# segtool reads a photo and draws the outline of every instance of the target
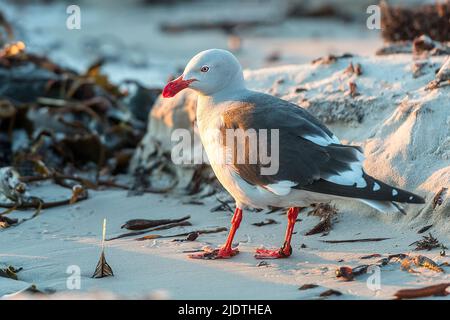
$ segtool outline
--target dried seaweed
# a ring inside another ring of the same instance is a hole
[[[234,211],[229,204],[232,201],[224,201],[220,199],[216,199],[220,204],[210,209],[210,212],[224,211],[228,211],[232,213],[234,212]]]
[[[320,297],[328,297],[333,295],[340,296],[343,294],[339,291],[332,289],[330,289],[325,291],[320,294]]]
[[[23,269],[21,268],[19,268],[17,269],[12,266],[9,266],[5,268],[0,268],[0,277],[2,277],[9,278],[14,280],[18,280],[17,273]]]
[[[175,219],[165,219],[157,220],[139,219],[135,219],[127,221],[124,225],[121,226],[122,229],[125,228],[129,230],[140,230],[157,227],[157,226],[175,223],[183,221],[190,219],[190,216],[186,216],[181,218]]]
[[[379,254],[370,254],[372,255],[361,256],[360,259],[364,259],[362,260],[368,259],[377,258],[382,256]]]
[[[411,289],[403,289],[398,291],[393,295],[398,299],[412,299],[425,297],[438,296],[446,296],[449,294],[446,290],[450,285],[450,283],[444,283],[421,288]]]
[[[345,280],[346,281],[352,281],[357,276],[367,273],[367,271],[370,266],[371,265],[361,265],[354,268],[349,267],[345,266],[338,268],[335,273],[337,278],[341,278]]]
[[[314,284],[306,284],[302,285],[300,288],[299,286],[299,290],[307,290],[319,287],[318,285]]]
[[[410,244],[410,246],[416,245],[415,251],[426,250],[430,251],[431,250],[437,248],[446,248],[442,243],[438,241],[438,239],[434,237],[430,232],[428,235],[423,236],[421,240],[416,241]]]
[[[415,265],[420,267],[424,267],[433,271],[440,272],[444,272],[444,270],[440,267],[432,260],[431,259],[421,255],[415,257],[411,260],[415,263]]]
[[[273,219],[264,219],[266,220],[259,222],[251,224],[258,227],[260,227],[273,224],[278,224],[278,222]]]
[[[321,204],[316,205],[313,211],[308,214],[320,217],[320,222],[306,233],[307,236],[316,234],[329,232],[331,230],[333,222],[337,214],[337,210],[335,206],[332,206],[328,204],[321,203]]]
[[[386,1],[381,1],[381,23],[382,37],[388,41],[411,40],[424,34],[428,35],[433,39],[439,41],[450,41],[450,25],[448,22],[450,18],[450,2],[447,1],[434,4],[429,4],[410,7],[394,6],[389,5]]]

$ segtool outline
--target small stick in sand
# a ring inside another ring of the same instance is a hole
[[[345,243],[364,242],[375,242],[387,240],[392,238],[366,238],[364,239],[358,239],[340,240],[320,240],[323,242],[332,244]]]
[[[398,291],[393,295],[398,299],[412,299],[424,297],[437,296],[445,296],[449,294],[446,290],[450,285],[450,283],[442,283],[444,284],[439,284],[421,288],[413,289],[403,289]]]
[[[104,252],[105,245],[106,227],[106,217],[103,222],[102,243],[102,252],[94,273],[92,277],[95,278],[101,278],[109,276],[114,276],[112,269],[106,261],[105,255]]]

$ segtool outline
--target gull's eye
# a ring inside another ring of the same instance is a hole
[[[207,66],[202,66],[200,70],[202,72],[208,72],[209,71],[209,67]]]

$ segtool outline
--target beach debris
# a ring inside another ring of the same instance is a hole
[[[26,184],[20,181],[20,176],[18,172],[12,167],[4,167],[0,169],[0,193],[4,195],[7,198],[20,206],[26,199],[28,197]]]
[[[264,261],[260,261],[259,264],[258,262],[256,266],[259,267],[265,266],[266,267],[270,266],[270,264],[266,261],[262,260]]]
[[[415,57],[420,56],[437,55],[450,54],[450,48],[443,44],[437,41],[432,40],[429,36],[424,34],[415,38],[412,43],[412,52]]]
[[[440,189],[441,190],[437,192],[432,201],[432,208],[434,209],[439,206],[441,206],[444,201],[446,195],[449,188],[443,187]]]
[[[380,2],[381,14],[381,33],[383,38],[388,41],[393,42],[403,40],[412,40],[417,37],[424,35],[428,35],[432,39],[443,42],[450,41],[450,27],[448,22],[450,18],[450,5],[449,1],[437,2],[434,4],[428,4],[409,6],[394,6],[385,1]]]
[[[449,56],[437,73],[434,80],[430,81],[425,88],[425,90],[430,90],[438,88],[441,84],[442,83],[450,83],[450,56]]]
[[[360,64],[358,63],[354,65],[353,66],[353,62],[350,62],[349,66],[344,70],[344,73],[351,75],[356,74],[354,75],[358,76],[362,74],[362,69]]]
[[[182,204],[185,205],[204,205],[205,203],[201,201],[192,199],[193,200],[183,201]]]
[[[0,229],[4,229],[14,225],[18,223],[18,219],[14,219],[4,216],[1,215],[6,213],[4,212],[0,214]]]
[[[226,34],[235,34],[237,30],[242,31],[242,30],[256,27],[260,26],[271,25],[277,23],[276,19],[269,20],[263,19],[249,19],[237,21],[227,19],[215,21],[207,21],[202,19],[198,21],[180,22],[166,22],[161,24],[160,27],[161,31],[169,33],[177,33],[191,31],[199,31],[216,30],[220,30]]]
[[[400,269],[406,271],[410,273],[420,273],[412,268],[411,260],[408,258],[406,258],[402,260],[400,267]]]
[[[385,45],[376,51],[376,55],[382,55],[401,54],[408,54],[412,53],[412,42],[410,41],[399,41],[397,42],[389,43]]]
[[[17,273],[21,271],[24,268],[20,268],[16,269],[16,268],[12,266],[9,266],[5,268],[0,268],[0,277],[9,278],[14,280],[18,280]]]
[[[332,244],[347,243],[366,242],[377,242],[392,239],[390,238],[364,238],[362,239],[357,239],[339,240],[321,240],[319,241]]]
[[[351,267],[344,266],[339,268],[338,268],[335,273],[337,278],[342,278],[347,281],[349,281],[353,280],[354,276],[353,271]]]
[[[356,82],[352,81],[348,81],[349,91],[346,93],[352,97],[356,97],[356,96],[360,95],[358,91],[357,90],[357,86]]]
[[[325,291],[320,294],[320,297],[327,297],[335,295],[336,296],[341,296],[342,294],[341,292],[333,289],[330,289]]]
[[[266,220],[259,222],[251,224],[258,227],[260,227],[273,224],[278,224],[278,222],[276,220],[268,218],[269,219],[264,219]]]
[[[281,53],[278,51],[273,51],[273,52],[266,56],[265,61],[268,63],[273,63],[277,62],[281,60]]]
[[[15,42],[7,44],[0,50],[0,58],[8,58],[19,54],[25,51],[25,44],[21,41],[17,41],[19,42]]]
[[[199,234],[200,233],[195,232],[191,232],[193,233],[188,234],[186,238],[184,239],[175,239],[171,241],[178,242],[194,241],[198,238]]]
[[[163,219],[157,220],[139,219],[135,219],[127,221],[124,225],[121,226],[122,230],[124,228],[130,230],[140,230],[157,227],[163,225],[165,225],[184,221],[190,219],[189,215],[181,218],[175,219]]]
[[[446,290],[450,285],[450,283],[444,283],[421,288],[409,289],[402,289],[396,292],[394,295],[397,299],[412,299],[425,297],[436,296],[446,296],[450,293]]]
[[[346,281],[352,281],[357,276],[367,273],[367,271],[370,266],[371,265],[361,265],[354,268],[349,267],[347,266],[343,266],[337,269],[335,273],[337,278],[341,278],[345,280]]]
[[[381,257],[381,254],[371,254],[369,255],[362,256],[358,259],[364,259],[362,260],[368,259],[377,258]]]
[[[340,59],[350,58],[354,56],[353,55],[349,53],[343,53],[345,54],[337,55],[329,54],[329,55],[322,57],[317,58],[311,61],[312,64],[322,65],[323,64],[325,65],[334,63],[338,61]]]
[[[421,234],[427,231],[434,226],[432,224],[430,225],[425,226],[420,229],[419,229],[417,233],[420,234]]]
[[[220,203],[220,204],[210,209],[210,212],[224,211],[228,211],[233,213],[234,211],[229,204],[233,202],[232,200],[225,200],[225,201],[218,198],[215,199]]]
[[[411,70],[412,70],[413,78],[417,78],[425,74],[424,70],[429,65],[428,61],[423,61],[413,60]]]
[[[77,184],[78,185],[74,185],[72,189],[72,195],[70,199],[69,204],[73,204],[77,202],[79,198],[82,198],[82,196],[85,192],[85,190],[81,185]]]
[[[220,228],[211,229],[197,230],[192,232],[176,234],[174,235],[164,235],[166,236],[161,235],[153,234],[155,235],[150,235],[135,239],[136,241],[153,240],[151,239],[165,238],[178,237],[187,236],[192,233],[194,232],[198,234],[198,235],[205,234],[219,233],[220,232],[227,231],[228,229],[224,227],[218,227]]]
[[[424,267],[430,270],[438,272],[444,272],[444,270],[439,266],[431,259],[427,257],[422,255],[415,256],[417,257],[412,258],[412,260],[415,264],[415,265],[420,267]]]
[[[431,250],[440,247],[443,249],[447,249],[446,248],[442,243],[438,241],[438,239],[434,237],[430,232],[428,235],[422,236],[422,239],[414,242],[409,245],[411,246],[416,245],[415,251],[426,250],[430,251]]]
[[[330,204],[321,203],[314,206],[314,209],[307,215],[311,215],[320,217],[320,222],[311,229],[304,235],[308,235],[307,236],[316,234],[321,233],[323,234],[330,231],[332,228],[333,221],[334,221],[337,214],[337,210],[335,206],[331,206]]]
[[[145,234],[146,233],[161,230],[166,230],[177,227],[192,226],[192,225],[189,221],[183,220],[183,221],[171,223],[152,228],[139,231],[125,233],[118,236],[111,238],[105,240],[109,241],[118,239],[128,237]]]
[[[92,278],[101,278],[110,276],[114,276],[113,272],[111,268],[107,262],[105,256],[105,248],[106,226],[106,217],[103,221],[102,236],[102,249],[100,258],[98,262]]]
[[[299,286],[299,290],[307,290],[319,287],[319,285],[315,284],[306,284],[302,285],[300,288]]]

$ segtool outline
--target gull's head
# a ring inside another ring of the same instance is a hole
[[[162,94],[164,98],[172,97],[185,88],[190,88],[201,94],[209,96],[222,91],[228,88],[237,88],[243,85],[244,82],[240,63],[232,53],[228,51],[219,49],[210,49],[199,53],[191,59],[185,68],[183,74],[176,79],[168,83],[165,87]]]

